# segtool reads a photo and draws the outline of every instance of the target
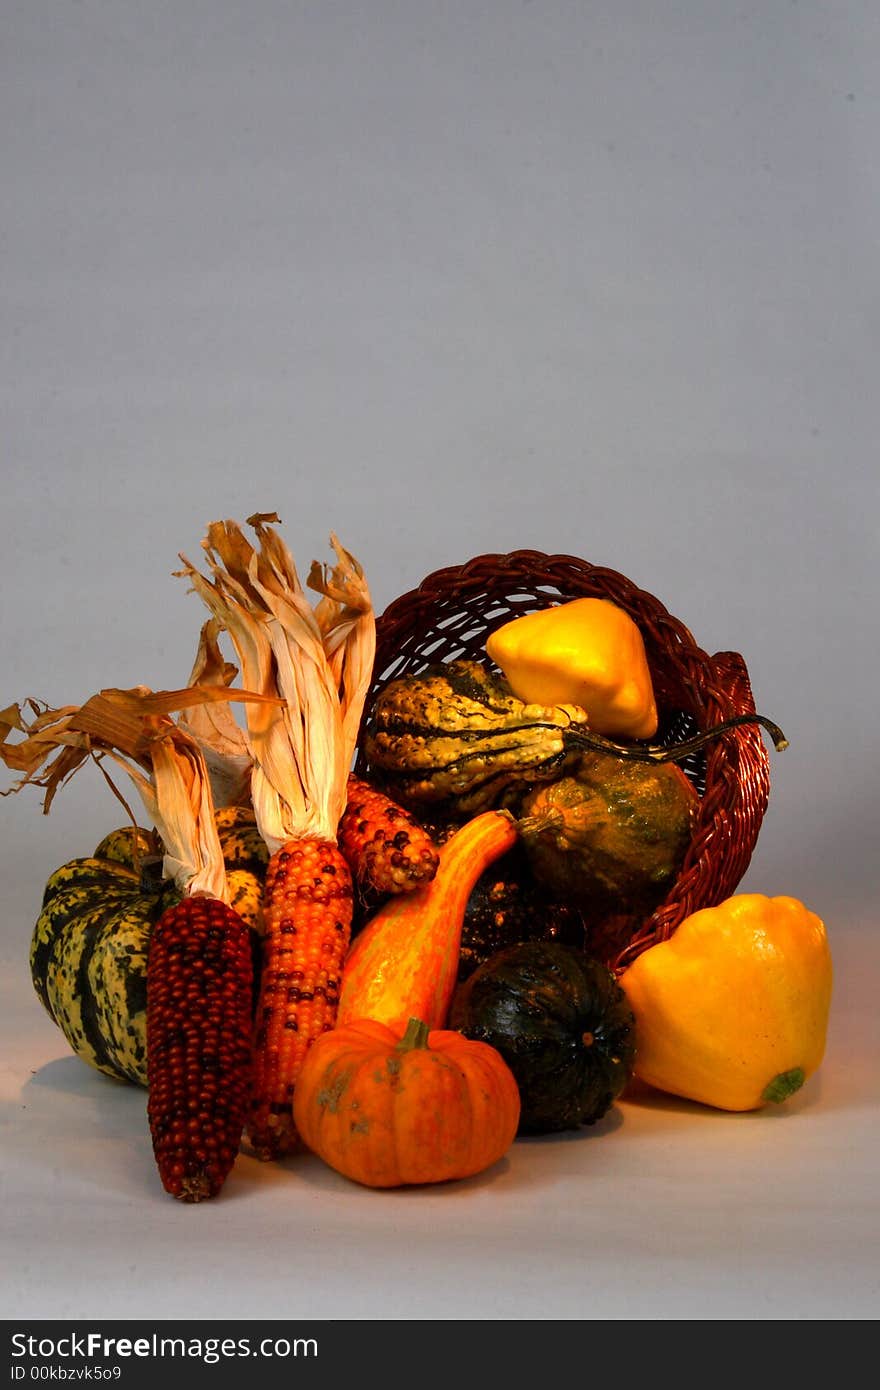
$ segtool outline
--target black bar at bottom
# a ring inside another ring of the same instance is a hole
[[[123,1321],[95,1319],[75,1322],[6,1319],[7,1384],[11,1386],[59,1385],[118,1386],[122,1390],[151,1390],[166,1377],[193,1390],[224,1385],[231,1375],[262,1390],[299,1383],[319,1385],[349,1371],[363,1385],[365,1368],[377,1370],[392,1357],[395,1366],[426,1364],[439,1371],[449,1367],[451,1385],[459,1379],[452,1370],[457,1350],[487,1350],[494,1375],[513,1369],[522,1374],[547,1368],[546,1324],[470,1322],[397,1321],[392,1317],[387,1320],[267,1321]],[[571,1339],[558,1336],[562,1324],[554,1323],[554,1359],[568,1349],[574,1357],[582,1346],[583,1332],[575,1322],[568,1325]]]

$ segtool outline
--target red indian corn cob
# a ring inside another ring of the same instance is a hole
[[[233,909],[215,898],[196,893],[167,910],[152,931],[147,967],[147,1039],[148,1117],[157,1169],[166,1192],[184,1201],[195,1202],[217,1195],[236,1160],[247,1116],[252,1072],[251,1057],[253,966],[249,927]]]
[[[347,785],[347,806],[338,828],[338,843],[360,887],[385,895],[406,893],[432,880],[439,862],[437,849],[431,837],[410,813],[382,792],[351,773]]]
[[[236,1158],[247,1117],[252,1069],[253,960],[249,925],[229,904],[230,895],[207,764],[198,742],[171,718],[171,712],[217,699],[239,698],[266,704],[266,696],[207,685],[178,691],[153,692],[147,687],[102,690],[83,705],[43,711],[30,725],[17,707],[10,725],[28,735],[16,748],[24,779],[47,787],[46,808],[55,792],[87,759],[109,759],[122,767],[133,781],[164,845],[163,871],[184,896],[158,920],[151,934],[147,962],[146,1042],[149,1124],[154,1154],[163,1186],[174,1196],[191,1203],[218,1194]]]
[[[353,904],[353,883],[348,865],[336,843],[319,838],[304,838],[286,844],[269,859],[264,898],[263,962],[254,1036],[254,1077],[247,1136],[258,1158],[276,1158],[297,1147],[292,1115],[293,1093],[306,1053],[314,1039],[335,1025],[343,965],[350,939]]]

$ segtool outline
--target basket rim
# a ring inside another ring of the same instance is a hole
[[[389,664],[398,659],[400,649],[386,650],[396,640],[398,624],[412,625],[415,610],[442,605],[452,611],[456,590],[462,590],[470,601],[487,588],[497,595],[516,592],[512,584],[532,580],[532,591],[555,589],[565,602],[565,580],[584,583],[597,589],[614,591],[614,601],[628,611],[643,631],[648,622],[661,636],[662,645],[675,649],[690,669],[682,674],[690,696],[684,706],[695,716],[701,729],[723,721],[731,712],[721,693],[719,706],[712,710],[714,687],[714,659],[696,640],[690,628],[677,617],[652,592],[640,586],[621,571],[567,553],[521,548],[506,552],[487,552],[455,565],[441,567],[424,576],[419,583],[390,601],[377,620],[377,651],[369,700],[388,678]],[[649,664],[657,664],[661,646],[646,640]],[[708,709],[703,707],[701,684],[710,696]]]

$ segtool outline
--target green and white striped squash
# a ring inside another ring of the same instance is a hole
[[[156,832],[127,826],[107,834],[91,856],[69,861],[50,876],[31,942],[30,963],[34,987],[51,1018],[60,1027],[72,1049],[85,1062],[111,1077],[146,1086],[146,963],[151,930],[166,909],[180,898],[177,888],[157,875],[163,850]],[[268,855],[249,808],[235,807],[217,812],[217,823],[233,905],[257,933],[260,929],[262,884]]]

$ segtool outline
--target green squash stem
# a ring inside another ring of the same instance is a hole
[[[406,1030],[401,1040],[397,1045],[396,1050],[405,1051],[422,1048],[427,1050],[429,1030],[428,1025],[423,1021],[412,1017],[408,1023]]]
[[[763,1101],[778,1104],[783,1102],[803,1085],[806,1078],[804,1070],[799,1066],[788,1071],[777,1074],[766,1086],[761,1097]]]

